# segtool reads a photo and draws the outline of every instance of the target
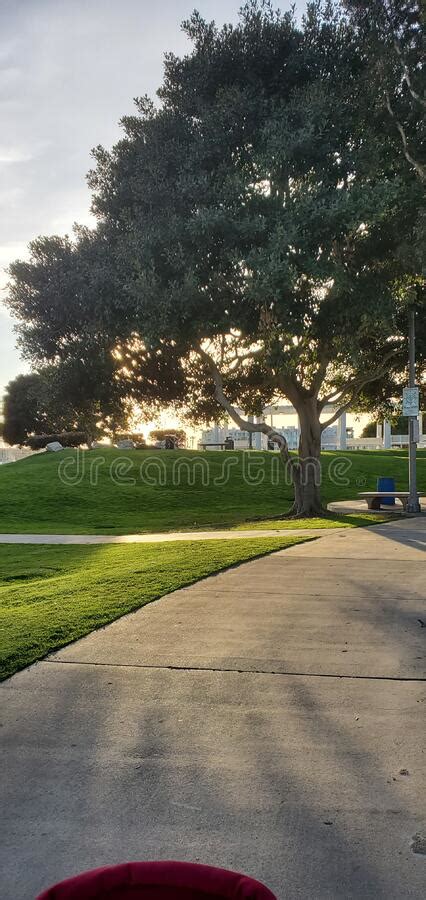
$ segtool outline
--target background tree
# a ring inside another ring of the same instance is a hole
[[[409,165],[422,180],[426,180],[426,166],[424,152],[426,100],[424,70],[424,46],[425,4],[418,0],[345,0],[344,5],[348,10],[368,61],[366,76],[366,95],[370,97],[369,109],[399,144],[400,149]]]
[[[423,0],[344,0],[344,6],[348,11],[366,62],[362,91],[364,98],[364,118],[387,146],[391,166],[399,155],[423,184],[426,178],[425,142],[426,98],[424,67],[424,32],[426,7]],[[395,250],[407,272],[425,272],[424,252],[426,220],[424,203],[419,203],[417,221],[407,234],[401,229],[399,248]],[[426,357],[425,331],[422,327],[417,335],[420,364],[417,381],[421,383],[424,379],[424,367],[422,363]],[[424,292],[424,283],[412,292],[412,303],[406,305],[416,308],[419,292]],[[400,386],[396,393],[388,393],[385,402],[388,406],[400,396]],[[371,403],[364,403],[364,409],[372,407]],[[375,155],[375,148],[373,144],[372,161]]]
[[[162,347],[149,352],[138,335],[134,311],[128,306],[119,276],[123,274],[111,252],[111,238],[101,226],[94,232],[77,226],[73,238],[56,236],[38,238],[29,244],[30,259],[11,264],[8,304],[19,321],[18,341],[23,357],[36,368],[49,369],[50,381],[50,403],[57,413],[66,410],[67,420],[87,433],[89,442],[103,434],[111,436],[127,426],[133,400],[138,402],[142,418],[149,419],[158,413],[164,398],[171,407],[183,394],[183,377],[176,351],[164,341]]]
[[[111,353],[104,352],[98,347],[92,347],[86,343],[82,349],[80,357],[75,351],[57,365],[50,368],[51,406],[58,411],[62,409],[67,420],[77,430],[85,433],[89,448],[94,440],[107,436],[113,438],[116,432],[127,426],[129,415],[129,404],[118,375],[116,361]]]
[[[186,433],[183,429],[171,428],[170,429],[164,428],[157,428],[150,431],[149,436],[152,441],[163,441],[167,438],[172,438],[177,448],[185,448],[187,443],[187,437]]]
[[[395,435],[408,435],[408,418],[399,414],[395,414],[391,421],[391,433]],[[364,428],[361,437],[376,437],[376,422],[369,422]]]
[[[48,391],[46,380],[41,374],[34,374],[19,375],[7,384],[3,404],[3,421],[1,425],[1,433],[5,442],[11,445],[24,444],[28,436],[33,433],[50,431],[52,427],[52,420],[50,411],[48,407]]]
[[[1,431],[3,439],[10,444],[27,444],[30,436],[77,432],[82,434],[89,447],[96,437],[113,436],[115,431],[127,424],[128,412],[126,402],[120,392],[121,388],[116,382],[112,365],[107,366],[102,358],[94,354],[92,360],[85,362],[71,358],[55,366],[47,366],[32,374],[18,376],[7,386],[4,401]]]
[[[361,437],[364,438],[371,438],[376,437],[376,423],[377,422],[373,421],[372,422],[368,422],[364,427],[361,433]]]

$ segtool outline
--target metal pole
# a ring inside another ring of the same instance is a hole
[[[409,489],[410,495],[408,499],[407,510],[412,513],[416,513],[420,512],[420,506],[417,494],[416,463],[416,452],[417,448],[416,443],[416,416],[409,416]],[[409,387],[415,387],[415,311],[413,307],[409,311]]]

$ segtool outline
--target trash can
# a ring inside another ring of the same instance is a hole
[[[230,871],[202,865],[170,861],[162,862],[131,862],[89,871],[55,885],[40,894],[37,900],[108,900],[167,900],[218,900],[276,900],[275,895],[262,884],[246,876]]]
[[[386,492],[395,491],[395,479],[391,477],[378,477],[377,482],[377,490],[382,492]],[[395,497],[390,497],[388,498],[383,498],[380,500],[381,505],[390,506],[395,506]]]

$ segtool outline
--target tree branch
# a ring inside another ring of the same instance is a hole
[[[414,159],[410,152],[407,139],[404,128],[397,118],[390,102],[389,92],[386,91],[386,105],[389,113],[395,123],[395,125],[400,134],[403,147],[403,152],[406,159],[414,168],[422,180],[426,180],[426,166],[425,166]]]
[[[365,385],[380,378],[387,371],[383,366],[378,370],[357,380],[358,384],[352,392],[348,401],[341,405],[331,417],[325,422],[321,424],[321,429],[323,430],[333,424],[341,415],[344,412],[350,408],[354,401],[359,395]],[[388,354],[384,361],[390,358],[394,354]],[[350,383],[352,388],[355,384],[355,379]],[[347,385],[345,392],[341,394],[341,400],[347,391]]]
[[[402,52],[401,47],[398,40],[394,36],[393,45],[394,43],[394,48],[401,62],[403,70],[403,78],[407,85],[409,91],[413,99],[420,103],[426,109],[426,100],[417,93],[412,84],[410,72],[406,61]]]
[[[330,361],[328,356],[324,351],[320,356],[319,364],[317,370],[314,375],[311,382],[311,388],[314,392],[315,395],[317,395],[323,383],[327,370],[329,362]]]
[[[362,388],[360,387],[351,397],[346,403],[339,407],[333,415],[325,422],[321,424],[321,431],[324,431],[328,427],[338,420],[342,414],[350,408],[356,398],[359,394]]]
[[[318,402],[321,408],[330,403],[340,403],[347,394],[354,388],[362,387],[366,384],[379,378],[386,372],[386,364],[400,351],[393,349],[383,356],[380,368],[366,373],[350,380],[341,388],[337,389],[324,397]]]
[[[331,398],[336,397],[336,392],[321,400],[322,408],[329,402],[340,403],[344,396],[351,392],[349,399],[339,407],[333,415],[326,422],[321,424],[322,430],[334,423],[340,416],[344,412],[352,405],[354,401],[359,395],[365,385],[380,378],[387,370],[387,363],[398,351],[395,349],[383,356],[382,363],[380,368],[353,379],[344,386],[340,391],[340,397],[334,400]]]
[[[256,423],[251,422],[241,416],[238,411],[228,399],[224,393],[223,378],[221,373],[211,356],[200,346],[197,346],[196,351],[209,370],[215,385],[215,397],[218,402],[240,429],[252,433],[260,433],[264,434],[271,440],[278,444],[281,456],[293,469],[298,465],[290,456],[286,439],[271,426],[264,422]]]
[[[235,372],[239,367],[242,363],[250,359],[252,359],[262,351],[262,348],[251,351],[239,356],[237,354],[230,362],[230,366],[232,367],[231,371]],[[223,363],[223,357],[222,360]]]

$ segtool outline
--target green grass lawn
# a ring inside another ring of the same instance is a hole
[[[289,537],[268,538],[175,542],[162,544],[104,545],[79,546],[13,545],[0,544],[0,678],[4,678],[66,644],[163,595],[228,567],[305,540]]]
[[[277,454],[267,453],[172,451],[120,451],[107,448],[90,452],[67,450],[54,454],[43,453],[0,468],[0,532],[55,533],[134,533],[231,526],[281,515],[289,509],[292,497],[291,485],[285,484]],[[394,475],[398,489],[407,488],[408,459],[405,451],[349,451],[342,453],[325,452],[322,457],[322,489],[324,502],[356,497],[358,491],[376,488],[377,475]],[[418,457],[419,489],[426,493],[426,451],[420,451]],[[65,466],[65,478],[59,479],[58,468]]]

